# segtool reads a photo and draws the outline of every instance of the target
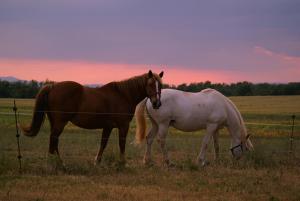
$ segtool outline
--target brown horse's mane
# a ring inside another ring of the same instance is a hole
[[[120,81],[118,81],[114,82],[116,86],[117,86],[120,91],[125,92],[130,91],[128,90],[138,89],[136,90],[144,89],[145,85],[146,85],[147,75],[148,74],[142,74],[144,75],[137,76],[127,79]]]
[[[117,88],[120,92],[124,94],[127,98],[132,99],[132,98],[136,99],[140,98],[135,96],[138,94],[144,97],[146,96],[145,92],[146,94],[145,88],[147,83],[148,73],[138,76],[135,76],[131,78],[120,81],[111,82],[117,87]],[[160,83],[161,81],[161,79],[158,75],[153,73],[153,75]]]

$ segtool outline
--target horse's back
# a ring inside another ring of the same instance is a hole
[[[82,97],[83,89],[84,87],[78,83],[71,81],[62,81],[64,82],[60,82],[53,84],[50,92],[48,102],[49,100],[49,107],[51,107],[51,109],[54,109],[66,111],[73,110],[77,107],[78,107],[80,101]]]
[[[83,91],[80,105],[78,108],[78,114],[72,118],[72,123],[80,127],[85,128],[91,129],[98,128],[102,128],[107,126],[112,127],[116,127],[127,122],[131,120],[133,116],[134,108],[132,112],[129,111],[128,105],[124,98],[115,88],[113,83],[110,83],[99,88],[93,88],[85,87]]]
[[[206,127],[207,123],[216,123],[222,125],[226,119],[226,105],[223,97],[218,94],[220,93],[212,89],[208,89],[204,91],[193,93],[170,89],[163,89],[161,99],[162,105],[159,110],[156,111],[151,108],[151,104],[149,102],[147,105],[148,110],[154,117],[158,121],[165,121],[170,120],[172,126],[178,129],[185,131],[194,131]]]
[[[124,109],[123,113],[127,111],[127,108],[124,108],[124,104],[122,104],[122,96],[118,93],[110,86],[103,86],[105,87],[97,88],[84,88],[81,105],[79,109],[82,112],[90,112],[101,113],[122,112],[122,109]]]

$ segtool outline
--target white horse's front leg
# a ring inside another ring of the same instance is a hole
[[[160,124],[159,127],[158,131],[158,135],[159,139],[158,140],[160,144],[163,156],[163,161],[164,159],[165,164],[169,166],[170,164],[169,158],[168,157],[168,153],[166,147],[166,139],[168,128],[168,124]]]
[[[219,158],[219,135],[218,131],[216,131],[213,136],[214,147],[215,153],[215,160],[218,160]]]
[[[198,158],[198,162],[201,166],[205,166],[207,163],[205,159],[205,157],[209,142],[210,142],[210,140],[214,134],[217,130],[217,124],[208,124],[206,130],[206,134],[203,139],[201,148]]]
[[[146,151],[144,157],[144,164],[149,164],[151,161],[151,146],[155,137],[157,133],[158,129],[156,125],[152,124],[152,128],[151,129],[146,137]]]

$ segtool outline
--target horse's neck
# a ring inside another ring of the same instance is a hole
[[[238,143],[240,143],[244,135],[243,124],[243,123],[239,114],[239,113],[234,105],[228,100],[227,116],[227,122],[229,131],[231,134],[233,142]]]
[[[124,96],[127,100],[131,106],[135,108],[138,103],[140,102],[147,96],[145,88],[146,83],[140,80],[138,81],[133,79],[131,80],[119,82],[116,82],[116,85],[118,89]],[[136,79],[138,79],[137,77]]]

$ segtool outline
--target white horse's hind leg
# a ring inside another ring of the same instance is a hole
[[[210,140],[217,130],[218,126],[217,124],[208,124],[206,130],[206,134],[203,139],[202,143],[201,150],[198,157],[198,163],[203,166],[205,166],[206,165],[205,156],[208,146]]]
[[[153,142],[155,136],[156,136],[158,129],[157,125],[154,123],[152,123],[152,127],[150,131],[148,133],[146,137],[146,151],[144,157],[144,164],[149,164],[151,161],[151,146]]]
[[[165,144],[166,146],[166,139],[168,128],[168,124],[159,124],[158,133],[158,138],[159,136],[158,140],[160,144],[163,156],[163,158],[164,162],[168,165],[170,165],[170,162],[168,157],[168,153]]]
[[[219,156],[219,136],[218,129],[213,135],[214,148],[215,152],[215,160],[218,160]]]

